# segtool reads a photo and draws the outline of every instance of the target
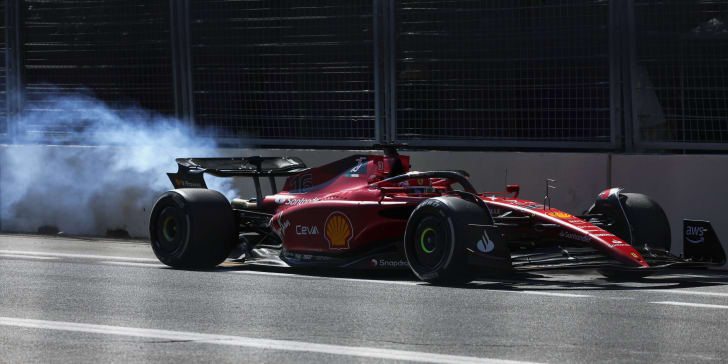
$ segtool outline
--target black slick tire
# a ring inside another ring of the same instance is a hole
[[[217,191],[206,189],[184,188],[166,192],[157,200],[151,213],[149,226],[151,246],[158,259],[163,263],[174,268],[189,269],[211,269],[225,260],[234,244],[236,236],[236,230],[233,213],[229,201],[222,194]]]
[[[459,285],[467,283],[473,279],[473,275],[467,264],[465,246],[464,233],[469,223],[483,223],[488,216],[474,203],[455,197],[437,197],[426,200],[416,207],[410,216],[406,227],[404,239],[404,249],[407,260],[412,271],[420,280],[439,285]]]
[[[623,202],[624,209],[631,226],[636,248],[642,248],[646,245],[650,248],[655,248],[662,249],[667,251],[671,251],[671,236],[669,222],[664,211],[661,206],[647,195],[635,193],[622,193],[626,198]]]
[[[654,249],[662,249],[669,252],[671,248],[671,236],[669,222],[664,211],[660,205],[647,195],[636,193],[620,193],[620,200],[628,221],[631,227],[631,236],[619,236],[624,240],[631,243],[637,250],[642,250],[646,247]],[[616,270],[600,269],[599,273],[612,280],[631,280],[640,279],[650,275],[651,271]]]

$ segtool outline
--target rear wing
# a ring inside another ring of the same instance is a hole
[[[294,175],[309,169],[302,160],[296,157],[270,157],[253,156],[240,158],[177,158],[178,169],[177,173],[166,173],[175,188],[207,188],[203,177],[204,173],[219,177],[250,177],[254,179],[256,190],[256,196],[260,202],[262,198],[259,177],[269,177],[273,194],[277,193],[275,177]]]

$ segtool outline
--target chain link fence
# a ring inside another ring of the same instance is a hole
[[[54,100],[56,96],[66,94],[90,94],[114,107],[127,107],[135,104],[142,108],[168,114],[174,112],[172,72],[170,66],[169,0],[67,0],[63,1],[25,0],[22,4],[22,28],[25,111],[35,113],[34,123],[26,122],[18,126],[23,134],[59,134],[72,136],[77,129],[83,126],[84,120],[68,125],[49,124],[44,121],[57,119],[41,117],[45,113],[73,112],[78,110],[61,110]]]
[[[687,0],[679,1],[636,0],[634,8],[636,51],[636,64],[633,69],[633,108],[638,143],[644,147],[724,149],[728,140],[728,1]]]
[[[482,140],[611,142],[609,43],[609,4],[605,2],[574,0],[548,1],[505,0],[484,2],[468,0],[416,1],[397,1],[396,15],[397,23],[397,138],[402,140],[425,139],[470,140],[472,145],[482,144]]]
[[[265,140],[319,140],[325,142],[331,140],[371,140],[375,139],[373,31],[372,1],[313,0],[302,2],[297,0],[236,2],[216,0],[212,1],[192,0],[190,21],[192,78],[195,119],[199,126],[209,127],[219,137]]]
[[[228,144],[255,145],[362,146],[391,141],[426,147],[581,149],[638,150],[690,149],[728,150],[728,2],[715,0],[632,0],[625,2],[601,0],[428,0],[309,0],[248,0],[1,0],[8,24],[3,23],[1,72],[0,135],[74,134],[74,127],[45,123],[37,116],[34,122],[16,123],[11,116],[23,111],[55,113],[68,111],[49,107],[49,97],[69,93],[88,93],[116,108],[133,105],[193,123],[202,131]]]
[[[7,96],[6,91],[7,88],[6,84],[7,80],[6,56],[6,23],[5,16],[0,16],[0,136],[7,136],[8,132]],[[5,3],[0,1],[0,13],[5,15]]]

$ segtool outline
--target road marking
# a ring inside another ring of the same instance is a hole
[[[695,278],[710,279],[714,278],[719,279],[723,279],[728,278],[728,276],[717,274],[719,275],[711,274],[667,274],[669,275],[656,276],[656,278],[668,278],[672,279],[681,278]]]
[[[340,278],[336,277],[331,279],[340,281],[359,282],[377,283],[386,284],[399,285],[416,286],[425,284],[424,282],[408,281],[404,281],[376,280],[368,279],[346,278]]]
[[[262,271],[234,270],[229,271],[232,273],[241,274],[261,275],[272,276],[295,276],[308,277],[308,276],[292,274],[288,273],[268,272]],[[317,277],[310,277],[313,278],[319,278]]]
[[[717,297],[728,297],[728,293],[715,292],[701,291],[695,291],[683,290],[669,289],[661,290],[651,289],[647,291],[653,292],[688,295],[712,296]]]
[[[167,268],[169,267],[163,264],[141,263],[128,262],[110,261],[102,261],[99,263],[112,265],[127,266],[137,267],[154,268]]]
[[[9,258],[31,259],[46,260],[53,260],[58,259],[53,257],[34,256],[30,255],[12,254],[4,254],[0,253],[0,257]]]
[[[350,278],[332,277],[312,276],[290,273],[268,272],[244,270],[239,270],[230,272],[240,274],[261,275],[287,277],[298,277],[314,279],[320,279],[341,281],[354,282],[359,282],[385,284],[397,285],[416,286],[425,285],[425,282],[411,281],[378,280],[366,279]],[[553,292],[531,291],[501,290],[495,289],[483,289],[489,291],[507,293],[514,293],[538,295],[561,297],[579,298],[588,297],[594,297],[591,295],[581,294],[561,293]]]
[[[526,294],[539,295],[549,296],[564,297],[573,297],[571,298],[580,297],[594,297],[590,295],[580,294],[560,293],[552,292],[530,291],[504,291],[507,292],[514,292]]]
[[[233,271],[230,272],[241,274],[262,275],[287,277],[291,276],[314,279],[321,279],[342,281],[355,282],[360,282],[386,284],[414,286],[425,285],[425,282],[409,281],[377,280],[352,278],[328,277],[321,277],[302,275],[289,273],[267,272],[243,270]],[[501,290],[495,289],[483,289],[488,291],[508,293],[514,293],[538,295],[561,297],[579,298],[588,297],[594,297],[591,295],[581,294],[561,293],[553,292],[531,291]]]
[[[442,354],[377,348],[324,344],[287,340],[281,340],[187,332],[102,325],[55,321],[38,320],[6,317],[0,317],[0,325],[18,327],[112,335],[181,341],[189,341],[197,343],[234,346],[285,351],[306,352],[378,359],[438,363],[487,363],[522,364],[528,362]]]
[[[166,267],[166,265],[158,264],[132,263],[119,261],[151,262],[158,263],[158,259],[148,258],[140,258],[113,256],[79,254],[53,253],[24,251],[20,251],[0,250],[0,254],[10,253],[15,253],[14,255],[23,255],[29,258],[45,259],[64,258],[103,259],[102,264],[109,264],[149,268],[155,268]],[[296,277],[312,279],[320,279],[351,282],[358,282],[397,285],[413,286],[424,285],[424,282],[412,281],[381,280],[350,278],[314,276],[286,273],[244,270],[229,270],[229,272],[240,274],[260,275],[286,277]],[[527,294],[548,296],[576,298],[594,297],[590,295],[552,292],[530,291],[490,290],[498,292]]]
[[[149,262],[158,262],[158,259],[115,256],[98,255],[80,254],[57,253],[53,252],[22,251],[8,250],[0,250],[0,254],[14,254],[23,255],[38,256],[58,258],[68,258],[91,259],[116,260],[128,261]]]
[[[694,307],[705,308],[709,308],[728,309],[728,306],[724,305],[705,304],[695,303],[682,302],[668,301],[661,301],[657,302],[652,302],[650,303],[666,305],[683,306]]]
[[[287,277],[296,277],[313,279],[318,280],[329,280],[353,282],[357,282],[378,283],[382,284],[405,285],[412,286],[421,285],[425,282],[403,281],[379,280],[366,279],[348,278],[335,277],[315,276],[304,275],[292,273],[265,272],[263,271],[239,270],[233,270],[231,273],[242,274],[274,276]]]

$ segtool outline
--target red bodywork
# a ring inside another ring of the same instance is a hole
[[[281,192],[264,198],[262,205],[263,210],[274,214],[269,226],[282,240],[284,249],[304,254],[343,255],[374,248],[380,245],[402,240],[407,222],[407,214],[398,215],[398,211],[410,211],[427,198],[454,194],[452,186],[454,181],[435,178],[416,178],[395,183],[381,182],[387,178],[410,171],[409,156],[392,156],[370,155],[360,157],[353,168],[349,158],[311,169],[288,178]],[[478,193],[494,217],[507,215],[528,216],[537,223],[529,228],[547,227],[538,232],[538,241],[563,241],[576,245],[591,247],[628,266],[637,267],[648,266],[641,255],[628,243],[596,225],[555,208],[546,208],[542,204],[515,198],[505,197],[501,194]],[[504,236],[518,235],[523,227],[502,227]],[[510,187],[509,191],[517,193],[517,188]]]

